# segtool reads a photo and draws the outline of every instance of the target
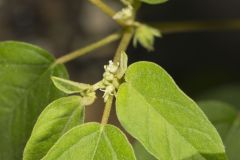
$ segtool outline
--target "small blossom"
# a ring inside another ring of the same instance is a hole
[[[113,61],[110,60],[109,63],[109,65],[105,65],[104,68],[106,72],[109,72],[115,74],[117,72],[119,65],[119,64],[118,62],[116,66],[113,62]]]
[[[133,15],[133,7],[130,5],[129,5],[125,8],[124,8],[120,11],[116,13],[113,17],[113,19],[118,20],[118,19],[125,20],[126,20],[132,17]]]
[[[112,85],[108,85],[104,91],[103,89],[104,93],[103,98],[104,98],[104,102],[106,102],[110,95],[115,95],[116,91],[114,86],[111,84]]]
[[[118,88],[119,84],[118,79],[116,75],[119,69],[119,63],[115,64],[116,63],[112,63],[114,62],[110,60],[108,65],[105,65],[104,67],[105,71],[103,75],[102,85],[100,89],[100,90],[104,92],[104,93],[103,97],[105,102],[106,102],[110,95],[115,95],[116,93],[116,89]]]

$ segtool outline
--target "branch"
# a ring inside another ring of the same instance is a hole
[[[119,62],[121,54],[122,51],[126,51],[127,48],[132,38],[133,34],[133,30],[130,26],[128,29],[127,27],[123,33],[123,35],[118,47],[115,54],[114,59],[114,63],[115,63]]]
[[[64,56],[57,59],[55,63],[56,64],[61,64],[66,63],[70,61],[86,54],[96,49],[104,46],[112,42],[117,40],[121,37],[121,33],[115,33],[106,37],[101,40],[91,44],[85,47],[70,53]]]
[[[222,21],[197,21],[187,22],[189,21],[181,22],[166,22],[156,23],[152,23],[152,27],[153,26],[157,28],[164,34],[170,34],[186,32],[196,32],[209,31],[213,31],[232,30],[240,30],[240,20],[226,20]]]
[[[103,2],[101,1],[103,0],[89,0],[91,3],[97,7],[103,12],[111,18],[113,19],[113,17],[116,13],[111,7]],[[113,20],[116,22],[120,25],[123,26],[125,26],[125,22],[120,20]]]

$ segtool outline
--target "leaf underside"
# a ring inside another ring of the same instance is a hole
[[[53,100],[64,95],[55,88],[50,79],[50,77],[54,75],[59,77],[68,78],[65,68],[61,64],[54,67],[50,67],[54,61],[54,58],[46,51],[35,46],[24,43],[16,42],[4,42],[0,44],[0,94],[0,135],[1,139],[0,148],[0,159],[9,160],[15,160],[22,159],[22,155],[23,149],[30,134],[37,117],[44,107]]]
[[[117,112],[118,118],[125,129],[143,145],[152,155],[161,160],[193,160],[191,159],[198,160],[226,160],[224,147],[220,138],[216,130],[196,104],[179,89],[171,77],[159,66],[153,63],[147,62],[138,62],[129,67],[125,76],[126,83],[122,84],[119,89],[116,102]]]

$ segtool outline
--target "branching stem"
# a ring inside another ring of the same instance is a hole
[[[113,17],[116,13],[113,9],[101,0],[88,0],[97,7],[103,12],[110,17],[113,18]],[[113,20],[119,24],[119,25],[124,26],[126,25],[124,21],[118,20]]]
[[[189,21],[183,22],[168,22],[154,23],[151,25],[157,28],[164,34],[170,34],[188,32],[194,32],[211,31],[230,30],[240,30],[240,20],[236,19],[237,20],[232,20],[214,21],[193,21],[187,22]]]
[[[56,64],[63,64],[75,59],[88,53],[96,49],[104,46],[112,42],[117,40],[121,37],[121,33],[115,33],[106,37],[101,40],[91,44],[85,47],[68,54],[57,59],[55,63]]]
[[[121,53],[122,51],[126,51],[126,50],[128,46],[131,41],[133,34],[133,26],[128,26],[124,25],[126,26],[122,28],[124,29],[123,34],[121,40],[117,49],[114,56],[114,60],[113,58],[115,64],[120,61]],[[113,100],[113,96],[110,96],[107,101],[105,105],[104,113],[103,114],[101,124],[104,125],[108,123],[108,121],[110,114],[112,106]],[[133,12],[133,16],[131,20],[132,21],[134,22],[137,10],[139,9],[140,5],[140,3],[138,3],[134,4],[135,7]],[[98,0],[94,0],[96,1]]]
[[[114,58],[114,63],[115,63],[119,62],[121,54],[122,51],[126,51],[127,48],[132,38],[133,34],[133,30],[130,26],[128,29],[127,27],[123,33],[123,35],[119,45],[116,51]]]
[[[114,63],[120,62],[119,61],[121,55],[121,52],[126,50],[131,40],[133,34],[132,29],[133,28],[126,28],[124,32],[118,48],[117,49],[117,50],[114,57]],[[108,123],[108,121],[110,114],[112,106],[113,100],[113,96],[110,96],[107,101],[105,105],[104,113],[103,114],[101,124],[104,125]]]

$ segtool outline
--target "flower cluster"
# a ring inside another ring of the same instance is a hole
[[[132,5],[126,5],[128,6],[124,8],[120,11],[116,13],[113,17],[113,19],[118,20],[126,20],[130,19],[133,15],[133,9]]]
[[[116,90],[119,86],[119,84],[118,79],[116,75],[119,68],[119,63],[115,64],[110,60],[108,65],[105,65],[104,67],[105,71],[103,75],[102,86],[101,85],[101,90],[104,91],[104,96],[103,94],[104,102],[106,102],[110,95],[114,95],[116,94]]]

